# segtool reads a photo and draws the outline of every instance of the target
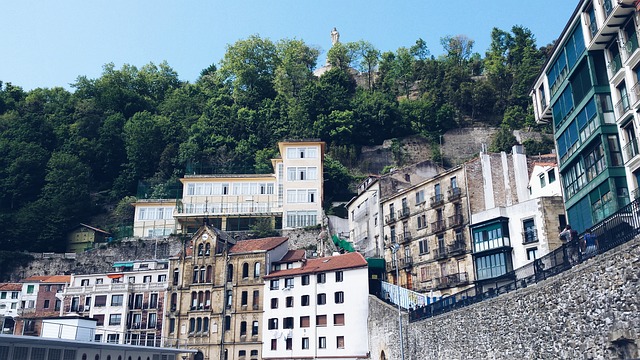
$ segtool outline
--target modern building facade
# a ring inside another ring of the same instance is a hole
[[[264,309],[262,335],[263,340],[262,359],[368,359],[368,280],[367,262],[360,253],[354,252],[348,254],[289,262],[284,266],[265,276],[264,293]]]
[[[166,345],[179,344],[201,352],[205,359],[261,359],[262,340],[263,276],[268,273],[272,262],[277,261],[284,257],[288,250],[288,238],[281,237],[236,241],[223,232],[211,226],[205,225],[196,232],[181,254],[170,260],[171,278],[169,289],[169,311],[166,318],[164,332],[166,338],[171,339]]]
[[[187,174],[180,180],[183,187],[181,199],[159,199],[139,200],[135,204],[134,236],[160,236],[176,233],[194,234],[205,219],[214,226],[224,231],[248,231],[260,221],[266,221],[275,229],[283,229],[296,228],[320,224],[322,216],[324,142],[315,141],[287,141],[279,143],[280,158],[271,160],[275,172],[271,174]]]
[[[387,278],[397,285],[419,292],[429,292],[437,298],[463,290],[473,282],[473,266],[468,233],[469,213],[467,197],[465,167],[458,166],[440,173],[416,185],[404,189],[382,199],[382,210],[384,214],[384,223],[385,257],[387,264]],[[399,247],[394,258],[391,247],[395,245]],[[396,279],[396,267],[398,267],[399,279]]]
[[[66,288],[62,294],[63,298],[63,308],[62,315],[72,315],[88,317],[96,320],[96,329],[94,341],[118,344],[128,344],[158,346],[161,342],[163,319],[166,308],[166,292],[168,284],[168,261],[149,260],[149,261],[115,262],[113,272],[97,274],[72,275],[70,286]]]
[[[634,198],[637,194],[640,160],[637,141],[640,99],[639,72],[640,55],[637,32],[638,26],[636,0],[581,0],[558,39],[552,55],[537,79],[531,93],[536,121],[550,123],[553,128],[568,219],[573,228],[582,231],[597,223],[629,202],[631,189]]]

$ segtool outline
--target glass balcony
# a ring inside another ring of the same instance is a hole
[[[629,38],[624,47],[626,51],[628,56],[630,56],[639,46],[638,41],[637,34],[634,32]]]

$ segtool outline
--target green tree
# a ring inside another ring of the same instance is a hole
[[[489,149],[490,152],[510,152],[513,146],[517,144],[517,141],[511,130],[505,127],[501,127],[499,131],[495,134]]]

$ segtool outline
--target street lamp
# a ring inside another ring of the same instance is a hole
[[[393,256],[393,261],[395,265],[396,279],[396,302],[398,309],[398,317],[399,331],[400,341],[401,359],[404,360],[404,346],[403,342],[402,319],[402,315],[400,303],[400,295],[399,274],[397,258],[396,252],[401,248],[395,241],[389,246]]]

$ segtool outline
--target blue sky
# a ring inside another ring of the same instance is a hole
[[[253,34],[272,39],[297,38],[322,49],[319,64],[324,63],[324,56],[331,45],[329,33],[336,26],[342,42],[367,40],[382,51],[394,50],[402,46],[411,46],[419,38],[423,38],[434,56],[443,53],[438,39],[447,35],[463,34],[476,41],[474,51],[484,54],[490,43],[490,32],[494,26],[508,31],[513,25],[522,25],[532,30],[540,47],[558,37],[577,4],[577,0],[487,0],[483,1],[385,0],[316,1],[294,0],[227,0],[173,0],[61,0],[57,1],[7,0],[0,3],[2,26],[0,33],[0,81],[10,82],[27,90],[39,87],[61,86],[68,89],[78,76],[99,77],[105,63],[114,62],[117,68],[126,63],[139,67],[150,62],[158,63],[166,60],[178,73],[181,80],[194,81],[202,69],[220,61],[227,45]]]

